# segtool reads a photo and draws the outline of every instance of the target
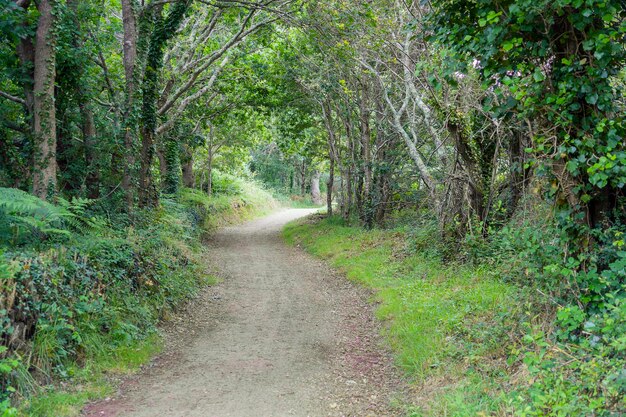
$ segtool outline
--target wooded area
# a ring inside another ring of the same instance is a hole
[[[498,263],[513,259],[509,278],[521,287],[537,289],[551,300],[543,338],[568,344],[575,365],[566,364],[570,383],[564,398],[585,392],[585,403],[560,414],[559,399],[533,397],[530,415],[615,415],[626,411],[624,381],[626,252],[624,248],[626,163],[624,112],[626,80],[626,12],[623,0],[443,0],[435,2],[379,0],[168,0],[36,0],[0,0],[0,187],[0,231],[8,266],[13,254],[58,242],[57,224],[37,213],[38,203],[11,189],[21,190],[71,212],[64,218],[80,215],[115,229],[148,224],[147,218],[168,208],[169,200],[190,191],[208,196],[227,192],[234,183],[230,176],[256,180],[277,194],[308,196],[318,206],[325,199],[328,215],[365,228],[386,228],[407,214],[432,227],[444,259],[456,262]],[[24,350],[14,335],[23,319],[4,310],[3,361]],[[12,273],[6,272],[0,305],[15,297]],[[32,340],[42,309],[18,340]],[[551,392],[566,383],[547,381],[537,392]],[[554,369],[539,360],[537,368],[549,373]],[[529,307],[532,315],[546,305]],[[36,234],[23,239],[25,229]]]

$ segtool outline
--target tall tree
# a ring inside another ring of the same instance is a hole
[[[141,166],[139,180],[139,202],[142,207],[148,207],[155,206],[158,202],[158,192],[151,171],[151,167],[155,151],[155,135],[157,127],[157,115],[158,87],[159,77],[163,64],[164,49],[170,39],[174,37],[191,3],[191,0],[181,0],[174,3],[166,17],[163,17],[161,7],[157,6],[155,12],[155,22],[150,38],[147,54],[145,71],[142,86],[143,90],[142,117],[141,135],[142,139],[141,154]]]
[[[136,86],[138,74],[136,66],[138,37],[136,17],[136,10],[137,6],[134,0],[122,0],[123,38],[122,44],[123,54],[123,62],[125,79],[123,117],[124,125],[123,130],[124,160],[122,184],[125,194],[127,208],[133,207],[134,197],[132,180],[133,168],[135,162],[135,158],[137,123],[137,118],[135,108],[137,90]]]
[[[40,0],[37,5],[39,16],[35,38],[34,57],[33,113],[34,155],[33,188],[33,194],[45,200],[53,196],[56,191],[57,183],[57,172],[56,149],[57,140],[56,129],[55,84],[56,68],[54,18],[53,8],[55,4],[55,0]]]

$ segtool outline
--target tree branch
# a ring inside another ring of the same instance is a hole
[[[0,97],[3,97],[9,100],[22,105],[25,106],[27,105],[26,100],[23,99],[19,97],[15,96],[12,95],[2,91],[0,91]]]

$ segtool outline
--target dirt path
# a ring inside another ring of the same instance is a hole
[[[211,240],[211,254],[224,282],[213,287],[191,304],[179,319],[180,324],[166,327],[167,352],[132,379],[123,383],[119,397],[88,406],[83,415],[91,417],[143,417],[169,416],[202,417],[363,416],[385,416],[398,415],[389,406],[393,393],[401,384],[390,365],[389,355],[380,347],[379,330],[365,293],[298,248],[286,247],[279,232],[287,222],[311,213],[311,210],[292,209],[240,226],[223,229]]]

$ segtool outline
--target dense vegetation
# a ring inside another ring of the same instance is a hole
[[[76,367],[97,354],[93,346],[132,344],[149,334],[159,316],[193,292],[202,276],[194,259],[201,227],[214,225],[235,196],[244,196],[239,208],[254,205],[233,177],[259,180],[276,192],[323,202],[325,191],[329,220],[296,233],[316,252],[327,256],[354,242],[375,252],[367,259],[341,252],[355,277],[381,291],[383,317],[391,319],[391,337],[401,365],[421,381],[439,375],[463,375],[463,386],[448,396],[459,404],[455,414],[618,415],[625,413],[626,252],[624,248],[626,163],[624,112],[626,12],[622,0],[541,0],[402,2],[383,0],[142,1],[0,0],[0,197],[1,279],[3,407],[8,410],[43,384],[73,377]],[[452,347],[433,353],[437,339]],[[426,407],[421,412],[435,415],[449,411]],[[427,305],[432,317],[419,318]]]
[[[213,281],[201,238],[215,227],[244,220],[272,209],[276,205],[271,195],[255,186],[225,175],[215,177],[216,193],[211,197],[195,190],[185,189],[175,196],[164,197],[158,209],[136,213],[132,226],[123,220],[105,217],[94,201],[83,199],[64,200],[59,196],[55,206],[19,190],[2,188],[2,221],[1,240],[3,251],[0,266],[2,274],[2,340],[4,357],[1,363],[3,390],[3,415],[14,415],[7,396],[12,393],[13,400],[22,399],[22,410],[30,416],[58,416],[80,407],[85,401],[107,394],[111,389],[103,375],[108,371],[124,372],[145,362],[160,345],[155,330],[158,322],[195,294],[199,288]],[[81,382],[82,390],[64,392],[58,382]]]

